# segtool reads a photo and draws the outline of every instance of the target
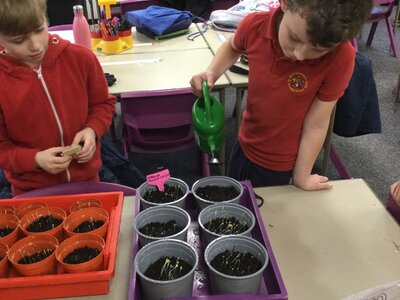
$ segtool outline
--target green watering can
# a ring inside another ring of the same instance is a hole
[[[224,109],[219,100],[210,95],[207,83],[202,81],[203,96],[198,98],[195,102],[192,109],[192,121],[194,129],[196,142],[202,152],[211,154],[210,164],[221,164],[215,156],[215,153],[220,150],[224,143]]]

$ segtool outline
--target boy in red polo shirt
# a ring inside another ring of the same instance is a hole
[[[331,113],[337,101],[343,94],[352,75],[356,52],[349,41],[359,33],[372,8],[372,1],[360,0],[345,1],[341,0],[281,0],[281,7],[272,12],[252,13],[241,22],[235,34],[221,46],[211,63],[205,71],[192,77],[190,84],[196,96],[201,94],[201,82],[205,79],[211,89],[219,77],[244,53],[248,55],[249,69],[248,99],[239,130],[238,141],[232,151],[228,168],[228,175],[239,180],[250,179],[254,186],[263,186],[288,184],[292,178],[295,185],[305,190],[326,189],[332,187],[326,177],[310,173],[326,136]]]

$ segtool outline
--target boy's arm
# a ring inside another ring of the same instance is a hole
[[[209,87],[211,89],[213,88],[215,83],[231,65],[235,63],[239,57],[241,53],[237,51],[233,44],[234,36],[231,36],[228,40],[223,43],[217,51],[212,61],[206,70],[206,71],[193,76],[190,82],[194,93],[197,95],[202,95],[202,81],[206,80]]]
[[[315,98],[304,120],[299,148],[293,172],[293,183],[298,187],[305,190],[318,190],[331,188],[332,185],[328,182],[328,178],[317,174],[311,175],[312,168],[321,149],[326,136],[332,111],[337,101],[322,101],[317,98]]]

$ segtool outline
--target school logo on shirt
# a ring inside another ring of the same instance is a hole
[[[303,73],[294,73],[290,75],[288,79],[288,85],[289,89],[293,92],[300,92],[304,91],[307,87],[308,83],[307,78]]]

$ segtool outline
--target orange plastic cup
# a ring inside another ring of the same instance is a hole
[[[7,255],[9,250],[9,247],[5,244],[0,242],[0,278],[4,278],[8,277],[8,259]]]
[[[21,219],[24,215],[30,211],[35,210],[35,209],[47,206],[47,204],[43,202],[39,201],[29,201],[19,205],[16,209],[16,215]]]
[[[89,222],[102,221],[104,222],[102,226],[94,230],[90,231],[90,233],[96,234],[100,236],[105,240],[109,223],[109,215],[107,211],[101,208],[97,207],[87,207],[89,208],[84,208],[71,213],[65,220],[63,226],[66,233],[68,237],[75,235],[81,234],[85,233],[73,232],[77,227],[84,222],[89,221]]]
[[[55,252],[58,246],[58,240],[54,236],[42,234],[37,234],[26,237],[18,241],[12,246],[8,252],[8,258],[9,260],[20,275],[25,276],[34,276],[41,275],[56,274],[57,270],[57,263],[55,259]],[[52,251],[52,254],[40,261],[35,262],[30,264],[25,264],[19,263],[20,259],[21,259],[27,256],[31,256],[42,251]]]
[[[79,234],[68,238],[61,243],[57,249],[55,255],[58,262],[63,268],[65,272],[70,273],[77,273],[86,272],[99,271],[104,269],[104,253],[105,243],[104,239],[99,236],[95,234],[87,233]],[[84,247],[95,248],[99,250],[100,253],[97,256],[90,260],[82,263],[74,264],[65,263],[64,261],[65,257],[79,248],[83,248]]]
[[[56,207],[51,207],[47,206],[49,207],[44,207],[36,209],[25,214],[20,220],[20,227],[22,232],[27,236],[39,234],[46,234],[55,236],[60,243],[63,239],[63,223],[66,217],[66,213],[63,209]],[[47,231],[37,232],[31,232],[26,229],[34,222],[40,218],[46,216],[51,216],[54,218],[61,219],[63,222],[54,228]]]
[[[0,229],[7,229],[5,228],[14,229],[10,233],[2,237],[0,237],[0,242],[1,242],[5,244],[9,247],[10,247],[18,240],[19,228],[19,220],[17,216],[8,214],[2,214],[4,215],[0,215]]]

